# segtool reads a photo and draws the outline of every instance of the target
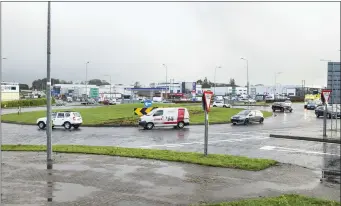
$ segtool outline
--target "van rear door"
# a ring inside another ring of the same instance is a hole
[[[177,122],[184,122],[185,114],[185,109],[180,108],[179,110],[178,108],[178,115]]]

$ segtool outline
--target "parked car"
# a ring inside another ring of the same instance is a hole
[[[66,104],[64,101],[60,100],[56,100],[56,106],[65,106]]]
[[[264,117],[262,112],[258,110],[244,110],[238,113],[238,114],[231,117],[231,121],[233,125],[240,124],[242,124],[247,125],[247,124],[256,122],[259,123],[263,123],[264,121]]]
[[[249,104],[256,103],[256,100],[252,99],[248,99],[244,101],[245,104]]]
[[[288,107],[292,107],[292,102],[289,100],[285,100],[284,103],[284,105]]]
[[[216,107],[231,108],[231,105],[229,104],[225,104],[224,102],[220,101],[216,101],[214,102],[213,102],[212,106],[215,107]]]
[[[67,102],[71,103],[73,101],[72,98],[73,97],[67,97]]]
[[[311,100],[312,101],[308,101],[306,107],[307,110],[315,110],[317,107],[317,105],[315,101]]]
[[[337,107],[327,106],[327,118],[331,119],[332,118],[341,118],[341,116],[340,109],[336,108]],[[320,106],[315,109],[315,114],[317,118],[322,117],[324,116],[325,106]]]
[[[151,112],[146,115],[141,116],[139,119],[139,126],[143,127],[145,129],[150,130],[154,128],[155,127],[161,127],[172,126],[175,128],[184,128],[184,127],[189,125],[190,121],[190,117],[187,108],[160,108],[158,109],[152,110]]]
[[[62,112],[52,113],[52,127],[59,126],[61,126],[65,128],[66,129],[71,129],[73,126],[76,130],[82,123],[82,118],[80,114],[81,113],[70,111],[64,111]],[[38,127],[43,130],[46,126],[47,118],[45,117],[41,118],[38,118],[36,122]]]
[[[293,110],[291,106],[288,106],[288,104],[284,102],[274,102],[272,106],[272,111],[275,112],[275,111],[280,110],[282,112],[283,112],[287,111],[292,112]]]

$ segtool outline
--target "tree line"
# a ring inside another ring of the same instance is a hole
[[[206,76],[203,80],[201,79],[197,80],[196,83],[202,85],[202,88],[220,87],[227,87],[231,86],[238,87],[238,84],[237,86],[234,78],[230,78],[229,83],[218,83],[212,82],[207,79],[207,78]]]

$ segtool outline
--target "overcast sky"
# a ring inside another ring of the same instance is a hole
[[[277,78],[277,82],[283,84],[300,84],[304,78],[307,84],[326,85],[326,62],[320,62],[321,58],[339,61],[340,55],[340,3],[307,2],[303,3],[210,3],[206,2],[196,3],[89,3],[52,3],[52,77],[66,80],[85,80],[85,63],[89,60],[88,79],[97,78],[109,80],[106,75],[112,75],[112,83],[130,84],[136,81],[147,84],[166,80],[166,73],[162,63],[168,66],[168,78],[177,81],[191,81],[206,77],[213,82],[215,67],[221,65],[217,70],[216,82],[228,82],[229,78],[235,78],[237,84],[246,84],[246,65],[239,57],[246,57],[249,61],[250,84],[260,84],[273,85],[275,81],[274,72],[283,72]],[[30,84],[35,79],[46,77],[47,3],[5,3],[2,9],[3,57],[9,58],[3,62],[3,80]]]

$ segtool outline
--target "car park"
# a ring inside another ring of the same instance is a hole
[[[60,100],[56,100],[56,106],[65,106],[66,104],[64,101]]]
[[[213,101],[212,107],[220,107],[227,108],[231,108],[231,105],[229,104],[225,104],[224,102],[220,101],[215,101],[214,103]]]
[[[278,110],[281,112],[285,112],[286,111],[292,112],[293,110],[291,106],[287,106],[289,105],[285,102],[274,102],[272,106],[272,111],[274,112]]]
[[[251,104],[256,103],[256,100],[250,98],[250,99],[245,100],[244,103],[247,104]]]
[[[335,118],[341,118],[340,108],[339,110],[337,107],[327,106],[327,110],[326,114],[328,119]],[[322,117],[324,116],[325,106],[320,106],[315,109],[315,114],[317,118]]]
[[[172,126],[175,128],[184,128],[184,127],[189,125],[190,121],[190,117],[187,108],[158,108],[160,109],[155,109],[146,115],[140,116],[138,124],[145,129],[150,130],[154,128],[155,127],[163,127]]]
[[[60,111],[62,112],[58,112],[52,113],[52,127],[59,126],[63,127],[66,129],[71,129],[73,126],[76,130],[83,122],[80,113],[71,111]],[[38,118],[36,122],[38,127],[43,130],[46,126],[47,118],[45,117],[41,118]]]
[[[244,110],[231,117],[231,121],[233,125],[239,124],[243,124],[246,125],[250,123],[263,123],[264,121],[264,117],[262,112],[258,110]]]

